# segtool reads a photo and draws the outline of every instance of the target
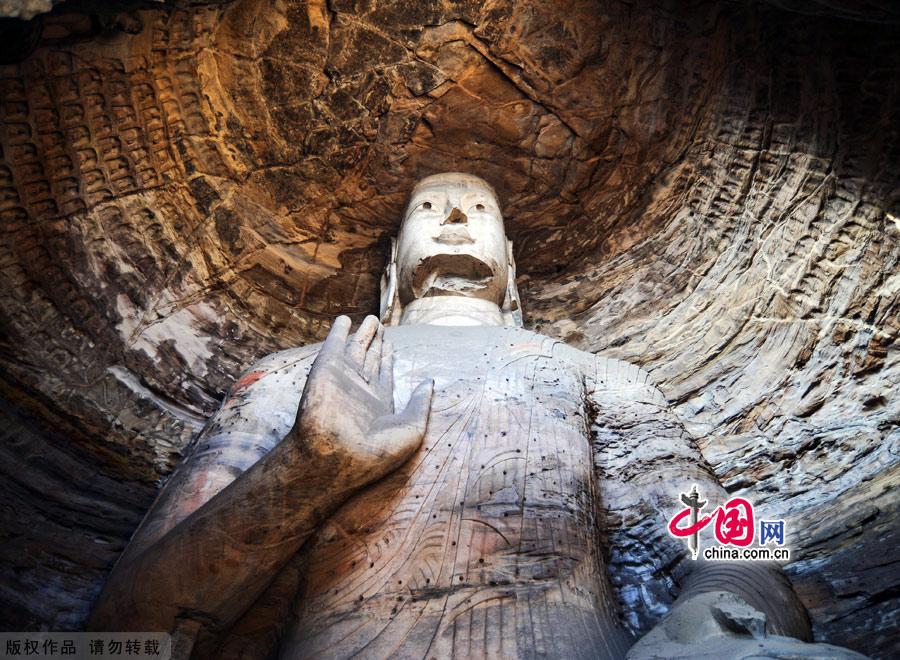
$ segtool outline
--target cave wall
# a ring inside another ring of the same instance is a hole
[[[419,177],[448,169],[479,173],[497,188],[516,253],[526,324],[588,350],[607,352],[649,368],[727,487],[786,519],[796,559],[787,569],[810,612],[817,638],[885,656],[897,641],[897,400],[900,178],[900,30],[891,4],[695,2],[514,2],[510,0],[425,2],[239,0],[224,6],[140,9],[100,17],[66,12],[64,4],[42,18],[33,54],[0,68],[0,273],[0,380],[4,436],[0,611],[8,629],[79,627],[110,566],[166,475],[243,367],[268,352],[321,339],[338,312],[358,319],[377,310],[378,279],[409,188]],[[640,611],[640,591],[625,583],[620,597]]]
[[[816,636],[876,654],[895,647],[898,621],[898,469],[897,341],[898,335],[898,114],[892,83],[898,71],[890,40],[878,41],[869,27],[798,18],[770,20],[752,26],[753,37],[730,43],[720,73],[721,95],[711,100],[688,148],[653,187],[638,216],[663,228],[620,250],[621,232],[609,232],[609,257],[556,280],[553,287],[525,287],[533,326],[581,346],[641,363],[659,382],[728,490],[748,498],[793,528],[798,551],[787,570],[811,614]],[[561,300],[567,300],[572,318],[558,319]]]

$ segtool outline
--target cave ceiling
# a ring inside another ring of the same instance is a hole
[[[809,566],[798,561],[793,574],[820,636],[859,649],[878,617],[897,616],[888,568],[858,564],[853,544],[881,554],[895,536],[898,438],[896,407],[900,212],[900,19],[893,2],[632,2],[469,0],[436,2],[240,0],[226,3],[116,3],[65,3],[29,23],[4,21],[0,174],[0,383],[3,399],[7,543],[0,549],[8,582],[0,597],[17,626],[78,627],[107,570],[175,462],[242,369],[270,351],[320,340],[335,315],[348,312],[356,321],[377,310],[379,278],[410,187],[424,175],[453,169],[478,174],[496,187],[515,252],[526,325],[589,350],[604,351],[648,367],[692,431],[726,487],[768,503],[781,514],[819,512],[803,535]],[[51,3],[5,3],[4,15],[47,11]],[[847,503],[866,513],[869,532],[857,533]],[[814,562],[828,563],[831,577],[813,577]],[[68,597],[41,597],[51,582]],[[875,641],[888,649],[897,632]]]

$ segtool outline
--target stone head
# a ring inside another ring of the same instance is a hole
[[[505,325],[521,325],[518,296],[515,285],[515,273],[511,243],[506,237],[498,199],[492,187],[479,177],[461,173],[443,173],[423,178],[413,188],[382,284],[382,321],[389,324],[399,324],[403,309],[415,301],[431,297],[450,305],[459,305],[462,301],[448,298],[465,298],[483,301],[499,308]]]

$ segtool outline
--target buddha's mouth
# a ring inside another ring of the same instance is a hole
[[[420,263],[413,278],[412,287],[416,298],[440,295],[477,296],[480,291],[488,289],[495,276],[494,270],[489,264],[474,256],[462,254],[445,255],[441,254],[428,257]]]
[[[434,241],[442,244],[453,245],[474,244],[475,240],[471,236],[465,226],[457,226],[451,225],[444,227],[439,235],[433,238]]]

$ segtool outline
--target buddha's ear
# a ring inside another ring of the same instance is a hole
[[[381,278],[380,319],[384,325],[398,325],[402,314],[402,308],[399,301],[397,266],[397,253],[398,247],[396,238],[391,238],[390,257]]]
[[[520,300],[516,284],[516,272],[512,241],[507,240],[507,248],[508,278],[505,297],[501,311],[506,325],[523,327],[523,323]]]

